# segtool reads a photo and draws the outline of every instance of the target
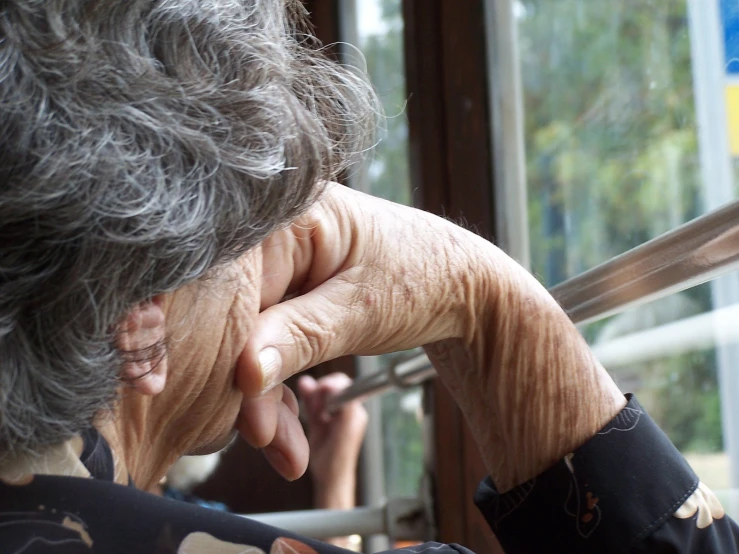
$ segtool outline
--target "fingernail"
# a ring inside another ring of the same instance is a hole
[[[262,386],[263,392],[267,392],[273,388],[278,384],[282,362],[279,351],[273,347],[268,347],[259,352],[258,359],[262,376]]]
[[[291,476],[292,470],[291,465],[285,455],[276,448],[272,446],[268,446],[262,449],[262,451],[266,458],[276,471],[282,475],[282,477],[289,481],[293,481],[295,478]]]

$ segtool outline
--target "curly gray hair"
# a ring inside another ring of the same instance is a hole
[[[277,227],[296,217],[317,195],[317,183],[335,176],[368,147],[377,113],[375,96],[363,77],[326,59],[306,30],[301,2],[284,0],[7,0],[0,5],[0,366],[0,457],[38,452],[87,428],[95,416],[115,402],[124,355],[115,349],[115,326],[130,308],[160,293],[174,290],[246,252]]]

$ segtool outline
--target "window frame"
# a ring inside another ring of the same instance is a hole
[[[488,70],[484,0],[468,0],[464,2],[446,2],[442,0],[404,0],[403,6],[406,58],[411,181],[415,194],[416,206],[430,212],[469,222],[482,236],[491,239],[497,227],[493,182],[494,166],[490,118]],[[425,385],[433,415],[435,515],[439,541],[463,543],[474,551],[494,553],[502,551],[490,529],[474,505],[473,498],[478,482],[487,474],[481,458],[461,413],[440,381],[432,381]]]

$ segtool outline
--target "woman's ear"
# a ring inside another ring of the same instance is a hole
[[[162,307],[163,301],[162,297],[156,297],[150,301],[140,304],[130,311],[120,324],[117,345],[118,349],[123,353],[124,361],[122,372],[122,379],[140,393],[153,396],[162,392],[166,383],[167,373],[167,354],[165,345],[166,331],[166,317]]]

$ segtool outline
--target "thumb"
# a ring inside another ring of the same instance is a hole
[[[291,376],[319,364],[347,354],[370,354],[375,345],[368,331],[375,310],[368,310],[355,285],[338,276],[303,295],[271,307],[260,314],[238,361],[236,375],[238,386],[246,397],[258,396],[273,388]]]

